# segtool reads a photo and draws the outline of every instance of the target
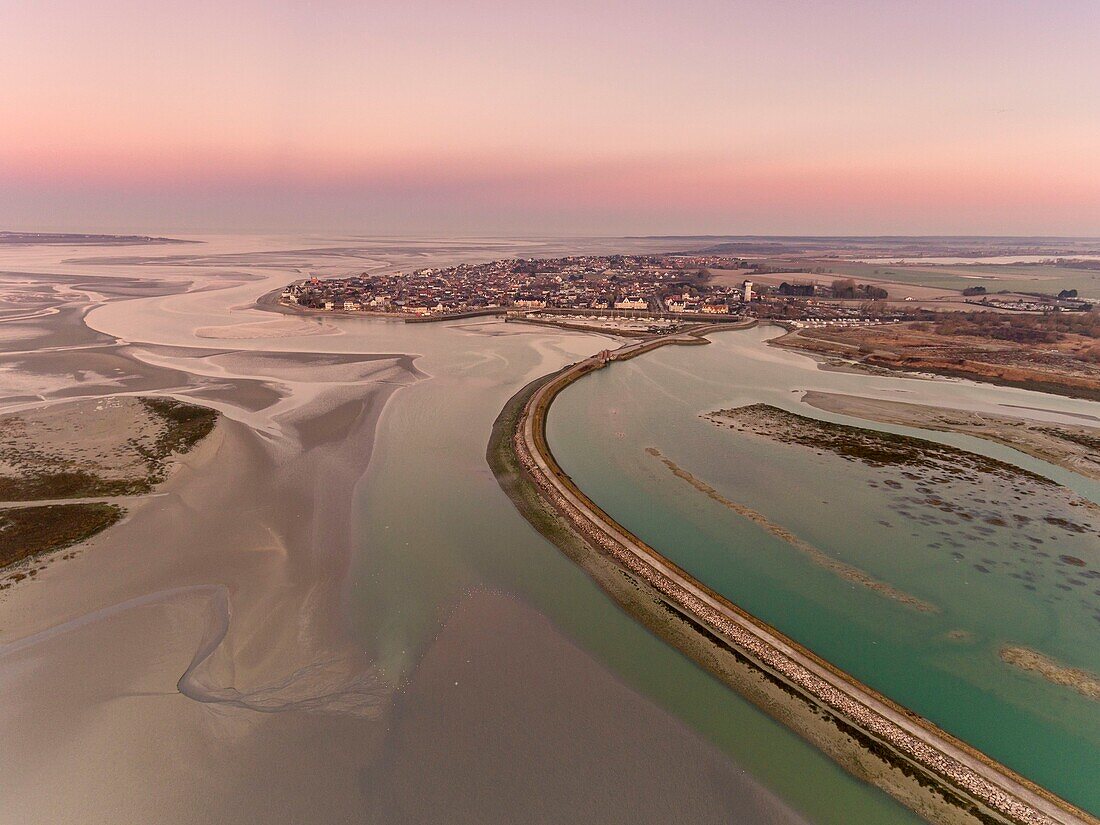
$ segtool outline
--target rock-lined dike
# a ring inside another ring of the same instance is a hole
[[[806,649],[710,590],[614,521],[577,488],[557,464],[546,441],[545,420],[552,399],[569,384],[619,358],[592,357],[531,383],[513,398],[498,417],[486,456],[500,483],[527,519],[583,568],[634,617],[834,759],[854,775],[878,786],[929,821],[947,823],[1099,823],[1096,819],[1008,769],[825,662]],[[682,335],[646,343],[644,352],[666,343],[688,343]],[[622,348],[627,357],[639,354],[637,343]]]

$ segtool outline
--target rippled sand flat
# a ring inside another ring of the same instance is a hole
[[[421,328],[355,319],[319,322],[283,318],[253,307],[259,296],[299,276],[298,266],[373,267],[543,249],[548,242],[310,244],[225,236],[183,248],[0,250],[1,288],[25,307],[0,319],[0,368],[13,378],[0,385],[0,411],[114,408],[145,392],[212,406],[222,415],[215,432],[184,457],[157,495],[129,504],[126,519],[0,596],[0,739],[20,746],[0,748],[6,805],[0,819],[13,822],[418,821],[433,814],[456,821],[665,821],[675,811],[701,821],[798,822],[810,796],[793,805],[732,757],[738,738],[728,735],[721,750],[668,709],[694,707],[684,690],[710,690],[707,678],[620,616],[511,511],[484,464],[484,440],[501,403],[528,379],[604,347],[600,337],[481,324]],[[896,806],[841,776],[811,752],[781,736],[775,743],[821,783],[835,783],[855,807],[889,822]],[[767,724],[737,705],[741,731],[764,738]],[[717,706],[711,716],[730,728],[728,712]]]

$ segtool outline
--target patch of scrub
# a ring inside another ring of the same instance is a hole
[[[117,505],[106,503],[81,503],[64,505],[49,505],[0,509],[0,568],[15,563],[44,552],[62,549],[86,540],[97,533],[116,523],[125,512]],[[16,572],[10,575],[10,580],[19,580],[36,571],[28,573]],[[0,584],[3,589],[8,584]]]
[[[169,398],[142,398],[142,404],[161,419],[161,425],[151,448],[141,452],[155,472],[163,472],[165,460],[173,454],[187,453],[200,441],[213,430],[219,413],[212,409],[182,402]]]
[[[761,527],[803,553],[815,563],[841,577],[922,612],[938,612],[938,607],[874,578],[861,570],[838,560],[771,520],[758,511],[728,499],[713,487],[665,457],[655,447],[648,447],[645,452],[661,461],[673,474],[710,498]]]

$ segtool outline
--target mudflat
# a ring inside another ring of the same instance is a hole
[[[439,537],[417,549],[416,528],[435,522],[439,503],[418,493],[417,478],[374,469],[375,438],[383,418],[390,451],[404,428],[414,433],[415,453],[438,453],[432,472],[475,485],[482,442],[469,429],[487,425],[513,384],[601,346],[594,338],[494,322],[475,334],[443,325],[421,328],[355,318],[332,322],[339,335],[297,334],[251,308],[257,294],[293,276],[241,255],[231,265],[249,265],[272,283],[222,275],[221,266],[161,259],[113,263],[99,290],[117,289],[115,271],[164,274],[173,281],[140,306],[98,306],[93,331],[82,323],[88,303],[74,293],[71,314],[52,313],[9,324],[12,385],[4,413],[35,419],[45,441],[29,434],[19,443],[40,453],[38,466],[68,462],[112,483],[140,477],[146,468],[129,438],[148,448],[155,440],[155,420],[131,393],[163,392],[218,408],[220,421],[152,492],[126,503],[126,517],[0,595],[0,738],[22,747],[0,749],[6,812],[11,821],[90,822],[120,821],[418,821],[433,812],[453,821],[641,821],[647,811],[685,811],[701,822],[727,821],[732,798],[743,822],[799,823],[803,818],[731,758],[581,649],[521,597],[480,592],[455,610],[451,593],[463,594],[475,554],[494,544],[493,528],[511,508],[461,488],[463,522],[441,521]],[[144,434],[111,440],[106,420],[95,446],[69,450],[64,433],[87,416],[89,436],[101,429],[94,416],[114,416],[118,430],[139,425]],[[402,507],[367,521],[359,486],[378,499],[399,488]],[[517,540],[542,551],[541,540],[518,530],[500,549],[499,558],[514,559]],[[356,629],[347,605],[366,605],[382,629]],[[390,577],[380,584],[347,569],[370,558]],[[423,600],[425,642],[403,627]],[[408,672],[387,669],[394,648],[413,659]],[[505,770],[513,793],[486,793],[500,782]],[[383,541],[400,530],[408,534],[389,551]],[[556,554],[530,553],[539,570]],[[42,777],[66,777],[44,794]],[[408,574],[412,598],[393,579]],[[620,805],[612,787],[636,800]]]

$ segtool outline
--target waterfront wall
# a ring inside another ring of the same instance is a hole
[[[496,316],[504,314],[505,310],[501,308],[490,308],[492,309],[475,310],[465,311],[467,312],[422,316],[414,316],[400,315],[404,319],[406,323],[425,323],[445,321],[488,316]],[[361,312],[357,314],[367,314]]]
[[[553,315],[579,315],[614,318],[634,318],[638,319],[647,318],[677,320],[683,320],[712,323],[718,321],[737,322],[742,317],[736,314],[725,315],[708,313],[680,313],[663,311],[581,308],[565,308],[549,307],[541,309],[523,310],[525,312],[535,312]],[[518,311],[515,307],[509,311]]]

